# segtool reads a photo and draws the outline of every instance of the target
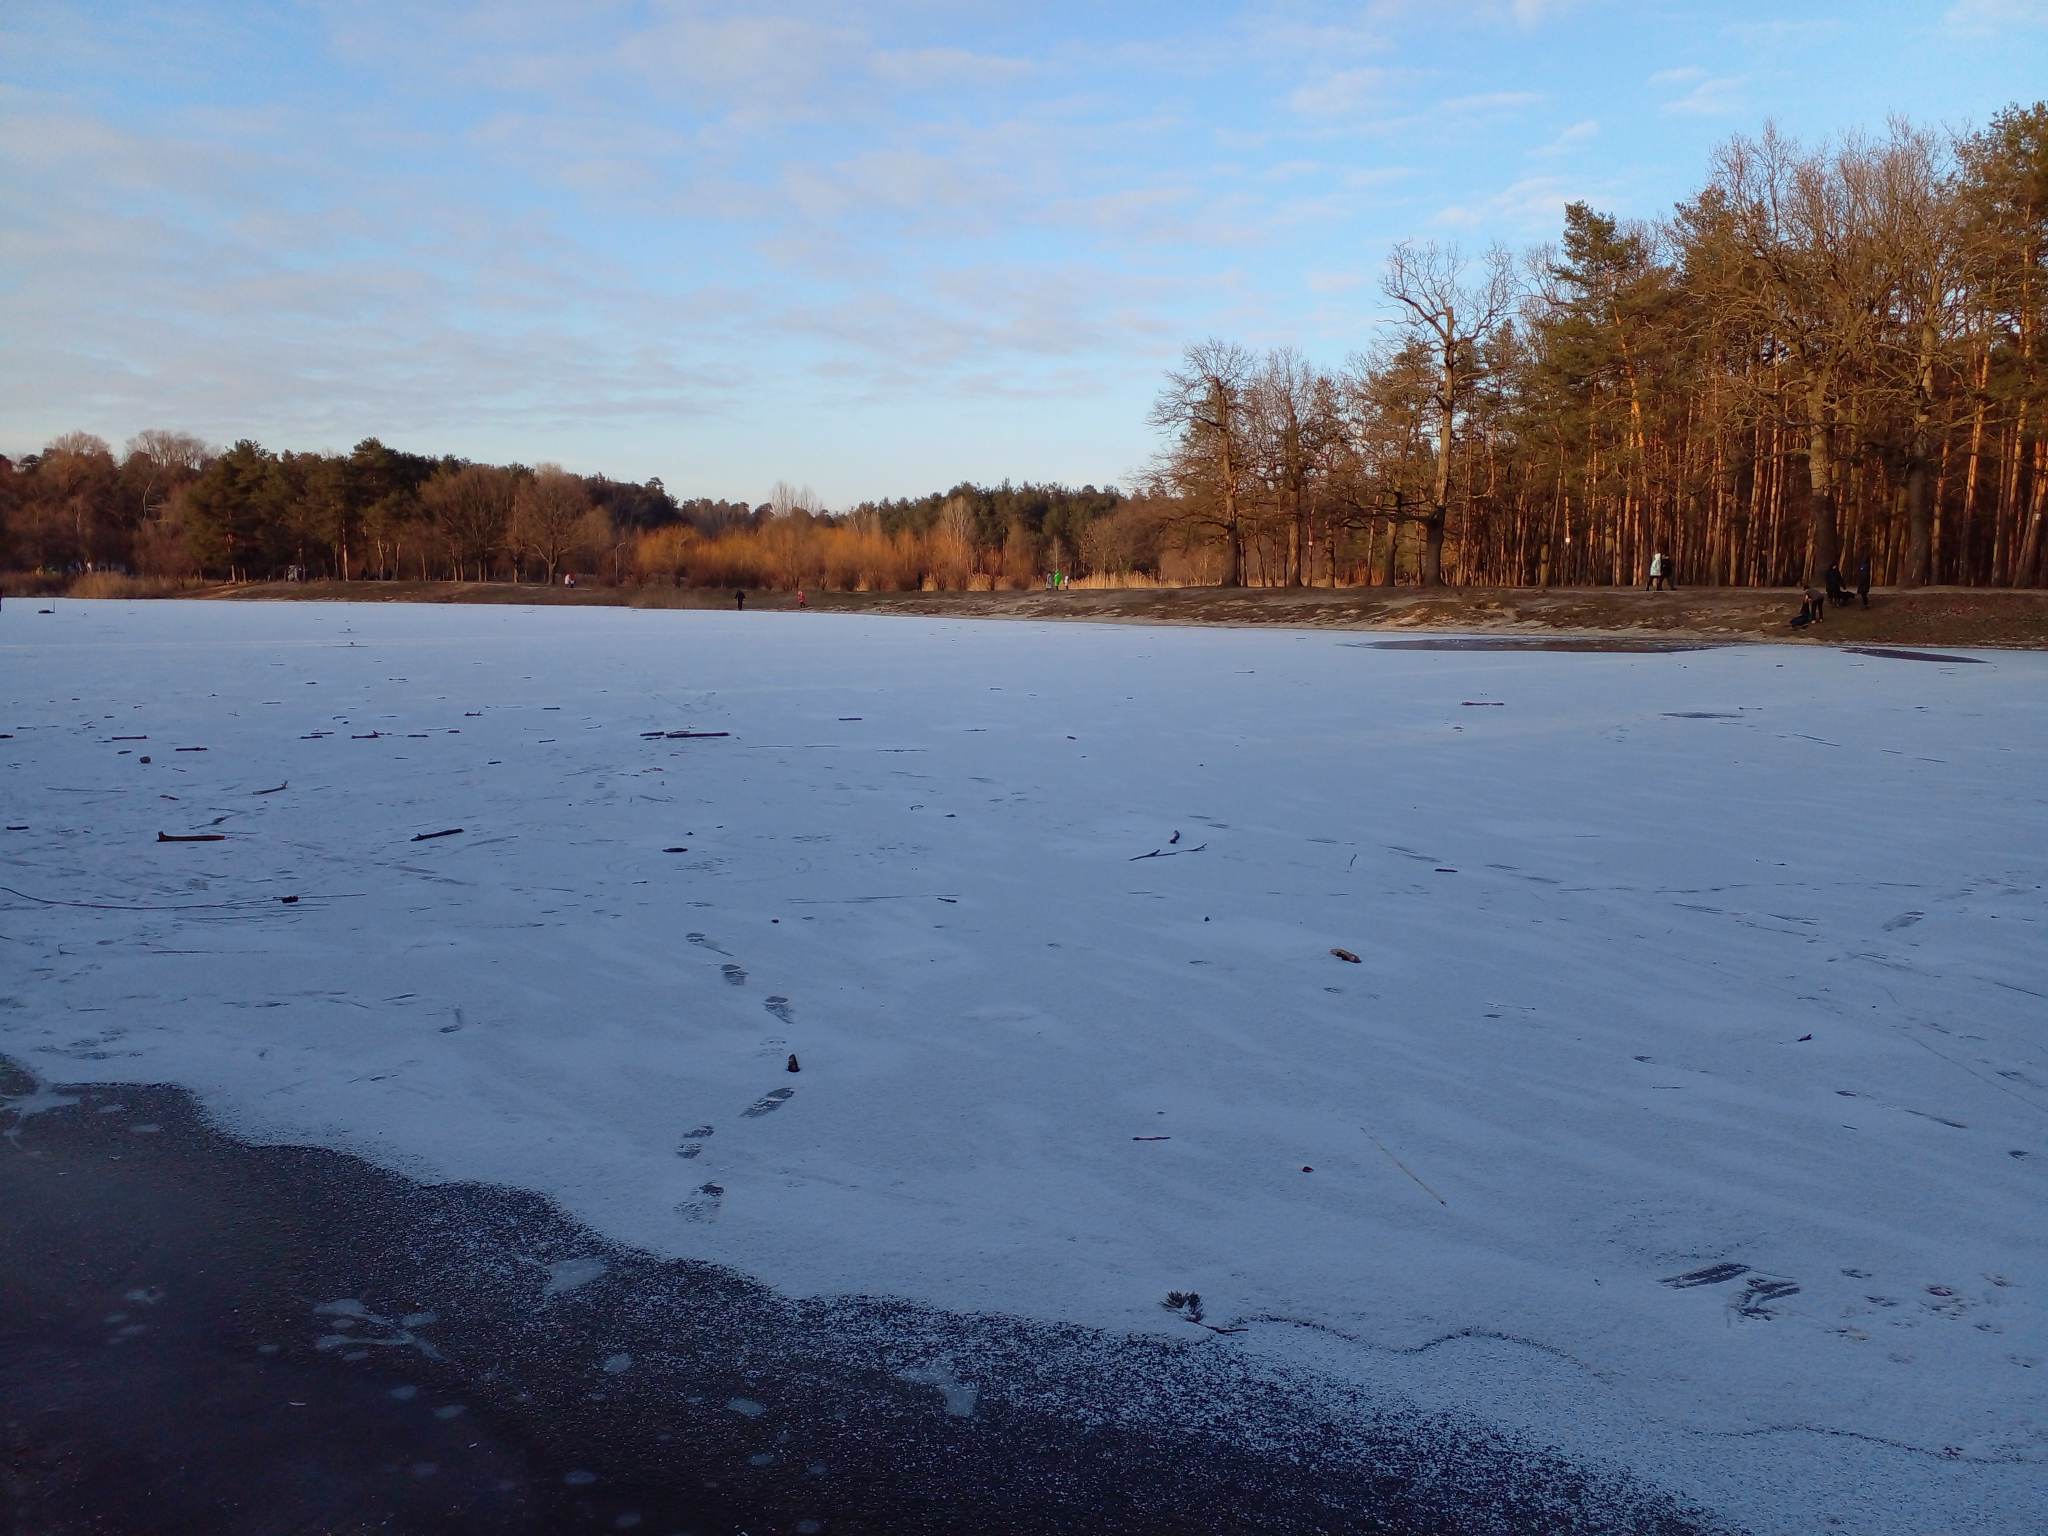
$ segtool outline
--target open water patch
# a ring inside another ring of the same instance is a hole
[[[1354,648],[1403,651],[1532,652],[1607,654],[1658,654],[1692,652],[1715,648],[1706,642],[1589,636],[1429,636],[1397,639],[1342,642]]]
[[[1844,648],[1855,654],[1885,659],[1938,663],[1983,664],[1986,658],[1960,654],[1880,647],[1853,646]]]

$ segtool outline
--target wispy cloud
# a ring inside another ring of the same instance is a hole
[[[1448,11],[1460,19],[1470,19],[1497,26],[1509,26],[1525,32],[1558,20],[1587,4],[1589,0],[1369,0],[1366,9],[1368,16],[1383,24],[1399,21],[1440,21]]]
[[[1576,7],[1578,0],[1509,0],[1508,10],[1515,23],[1525,28],[1532,28],[1557,18]]]
[[[1748,76],[1709,76],[1693,78],[1690,89],[1665,101],[1659,110],[1667,116],[1727,116],[1745,111],[1748,105],[1743,91]]]
[[[1599,133],[1600,123],[1594,119],[1585,119],[1569,125],[1558,132],[1551,140],[1527,151],[1531,158],[1557,158],[1590,143]]]
[[[1834,37],[1842,31],[1844,23],[1840,19],[1828,17],[1799,19],[1775,18],[1761,21],[1731,22],[1723,28],[1729,37],[1760,52],[1790,47],[1809,46]]]
[[[1034,65],[1028,60],[949,47],[879,50],[872,55],[868,65],[878,79],[905,86],[968,86],[1019,81],[1032,73]]]
[[[1295,112],[1304,116],[1321,119],[1353,116],[1386,109],[1391,103],[1393,77],[1388,70],[1376,67],[1357,67],[1327,73],[1298,87],[1288,95],[1287,104]]]
[[[1437,110],[1448,115],[1469,116],[1511,114],[1541,103],[1545,99],[1541,93],[1522,90],[1506,90],[1459,96],[1440,101]]]
[[[1564,207],[1596,190],[1554,174],[1523,176],[1482,201],[1454,203],[1438,210],[1432,222],[1455,229],[1500,231],[1520,238],[1553,233],[1562,222]]]
[[[1276,14],[1257,7],[1244,18],[1244,24],[1259,48],[1289,61],[1310,57],[1327,60],[1381,55],[1393,49],[1394,37],[1384,18],[1369,14],[1331,18],[1309,18],[1286,12]]]
[[[2048,28],[2048,0],[1957,0],[1942,17],[1944,29],[1954,35],[1966,37],[1984,37],[2019,29]]]

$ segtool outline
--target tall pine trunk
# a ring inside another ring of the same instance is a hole
[[[1816,377],[1809,390],[1808,474],[1810,491],[1808,557],[1805,579],[1809,585],[1818,585],[1828,567],[1837,564],[1839,554],[1836,503],[1835,467],[1831,451],[1827,380],[1824,374]]]

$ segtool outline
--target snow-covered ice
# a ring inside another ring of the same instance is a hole
[[[1621,656],[1377,651],[1352,634],[494,607],[65,603],[0,611],[0,1046],[47,1085],[20,1108],[63,1113],[51,1083],[176,1081],[241,1136],[337,1146],[425,1178],[494,1180],[543,1192],[613,1239],[736,1267],[788,1292],[897,1294],[940,1306],[1200,1336],[1308,1388],[1331,1377],[1624,1468],[1759,1530],[2025,1530],[2038,1518],[2048,1451],[2048,895],[2048,655],[2001,653],[1953,666],[1780,646]],[[1200,1291],[1213,1335],[1161,1308],[1168,1289]],[[957,1361],[946,1399],[1002,1391]]]

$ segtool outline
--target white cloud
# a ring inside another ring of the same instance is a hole
[[[877,51],[870,59],[870,67],[880,79],[907,86],[952,86],[997,84],[1019,80],[1031,74],[1034,66],[1026,60],[947,47],[921,48]]]
[[[1742,92],[1748,76],[1709,76],[1700,79],[1685,93],[1667,100],[1660,109],[1665,115],[1682,116],[1725,116],[1745,111],[1748,107]]]
[[[1577,0],[1509,0],[1509,12],[1516,23],[1525,28],[1532,28],[1573,8]]]
[[[1829,39],[1842,31],[1843,23],[1837,18],[1780,19],[1762,21],[1729,23],[1724,30],[1728,36],[1759,51],[1810,45]]]
[[[1477,229],[1484,228],[1521,237],[1554,234],[1562,223],[1565,206],[1573,201],[1583,199],[1597,190],[1552,174],[1521,177],[1482,202],[1453,204],[1439,210],[1432,222],[1454,228]]]
[[[994,216],[1016,195],[1017,187],[991,167],[963,159],[910,148],[876,148],[824,165],[797,164],[786,169],[784,185],[798,214],[825,225],[849,213],[897,212],[945,226],[968,218],[977,224]]]
[[[1952,34],[1973,37],[1988,36],[2018,28],[2048,27],[2048,0],[1958,0],[1943,14],[1943,27]]]
[[[1360,190],[1378,187],[1414,175],[1414,168],[1403,166],[1385,166],[1381,167],[1364,167],[1351,170],[1345,174],[1344,183],[1349,189]]]
[[[1298,114],[1320,118],[1351,116],[1385,106],[1390,95],[1391,72],[1380,68],[1361,67],[1331,72],[1296,89],[1288,96],[1288,106]]]
[[[1470,20],[1498,27],[1510,26],[1528,32],[1582,7],[1588,0],[1369,0],[1364,9],[1368,20],[1378,27],[1389,28],[1401,22],[1418,22],[1433,29],[1452,21]]]
[[[1544,144],[1531,149],[1528,153],[1533,158],[1553,158],[1564,155],[1589,142],[1597,136],[1600,126],[1597,120],[1586,119],[1574,123],[1564,128],[1552,139]]]
[[[1660,70],[1650,75],[1647,82],[1652,86],[1667,86],[1687,83],[1704,78],[1708,72],[1697,66],[1683,66]]]
[[[1439,112],[1466,116],[1514,112],[1541,103],[1545,98],[1538,92],[1507,90],[1467,95],[1448,99],[1438,103]]]
[[[1375,67],[1363,67],[1329,72],[1296,88],[1286,100],[1296,114],[1318,121],[1324,128],[1367,129],[1384,134],[1454,120],[1466,121],[1511,115],[1541,104],[1546,99],[1542,92],[1512,89],[1472,93],[1439,100],[1424,116],[1395,110],[1404,104],[1400,88],[1416,79],[1415,71]]]
[[[1254,41],[1261,49],[1290,60],[1311,57],[1321,59],[1382,54],[1392,46],[1391,36],[1381,23],[1369,20],[1364,23],[1313,21],[1254,12],[1248,19]]]

